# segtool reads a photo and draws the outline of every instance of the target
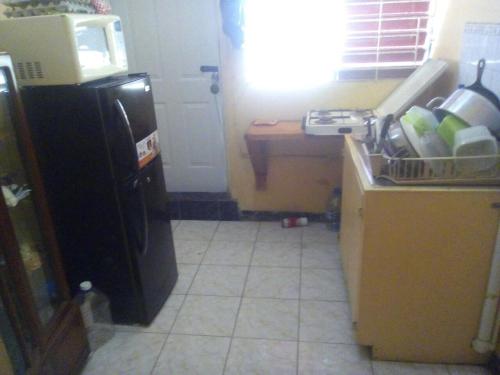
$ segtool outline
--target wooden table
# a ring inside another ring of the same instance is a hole
[[[333,145],[340,144],[341,148],[343,144],[343,136],[317,136],[305,134],[300,121],[281,121],[275,125],[269,126],[255,125],[251,124],[244,135],[251,162],[254,170],[256,186],[256,190],[265,190],[267,184],[269,147],[270,142],[288,143],[295,145],[298,143],[316,144],[321,145],[327,142]]]

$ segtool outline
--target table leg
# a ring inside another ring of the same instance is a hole
[[[249,137],[245,137],[246,142],[250,158],[254,171],[256,187],[257,190],[265,190],[267,184],[268,162],[268,154],[267,141],[257,140],[253,140]]]

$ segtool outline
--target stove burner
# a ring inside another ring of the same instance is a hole
[[[362,135],[366,134],[366,128],[363,117],[360,115],[360,111],[343,109],[331,109],[329,110],[312,110],[307,113],[304,124],[305,133],[315,135],[336,135],[351,134]]]
[[[320,116],[332,115],[330,114],[334,111],[330,110],[319,110],[315,112],[317,113],[316,114]]]
[[[327,116],[325,117],[321,117],[316,120],[317,123],[322,124],[331,124],[335,123],[334,118],[333,116]]]

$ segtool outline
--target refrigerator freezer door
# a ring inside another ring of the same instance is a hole
[[[157,130],[153,99],[149,77],[139,77],[135,80],[124,84],[115,86],[109,89],[108,94],[110,102],[114,102],[117,98],[121,103],[128,118],[135,143],[139,142]]]
[[[115,174],[118,181],[128,181],[137,177],[138,170],[146,165],[159,153],[159,141],[153,100],[149,78],[145,76],[139,76],[136,80],[128,81],[122,84],[104,88],[103,99],[107,102],[105,106],[112,108],[113,126],[107,130],[116,169]]]

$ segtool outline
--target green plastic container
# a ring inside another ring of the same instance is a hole
[[[418,136],[422,137],[426,132],[435,130],[439,123],[433,113],[428,109],[416,106],[413,106],[407,111],[405,115],[407,122],[412,123],[413,126]]]
[[[458,131],[469,127],[470,126],[459,118],[453,115],[447,115],[442,121],[437,128],[437,132],[452,150],[454,146],[455,133]]]

